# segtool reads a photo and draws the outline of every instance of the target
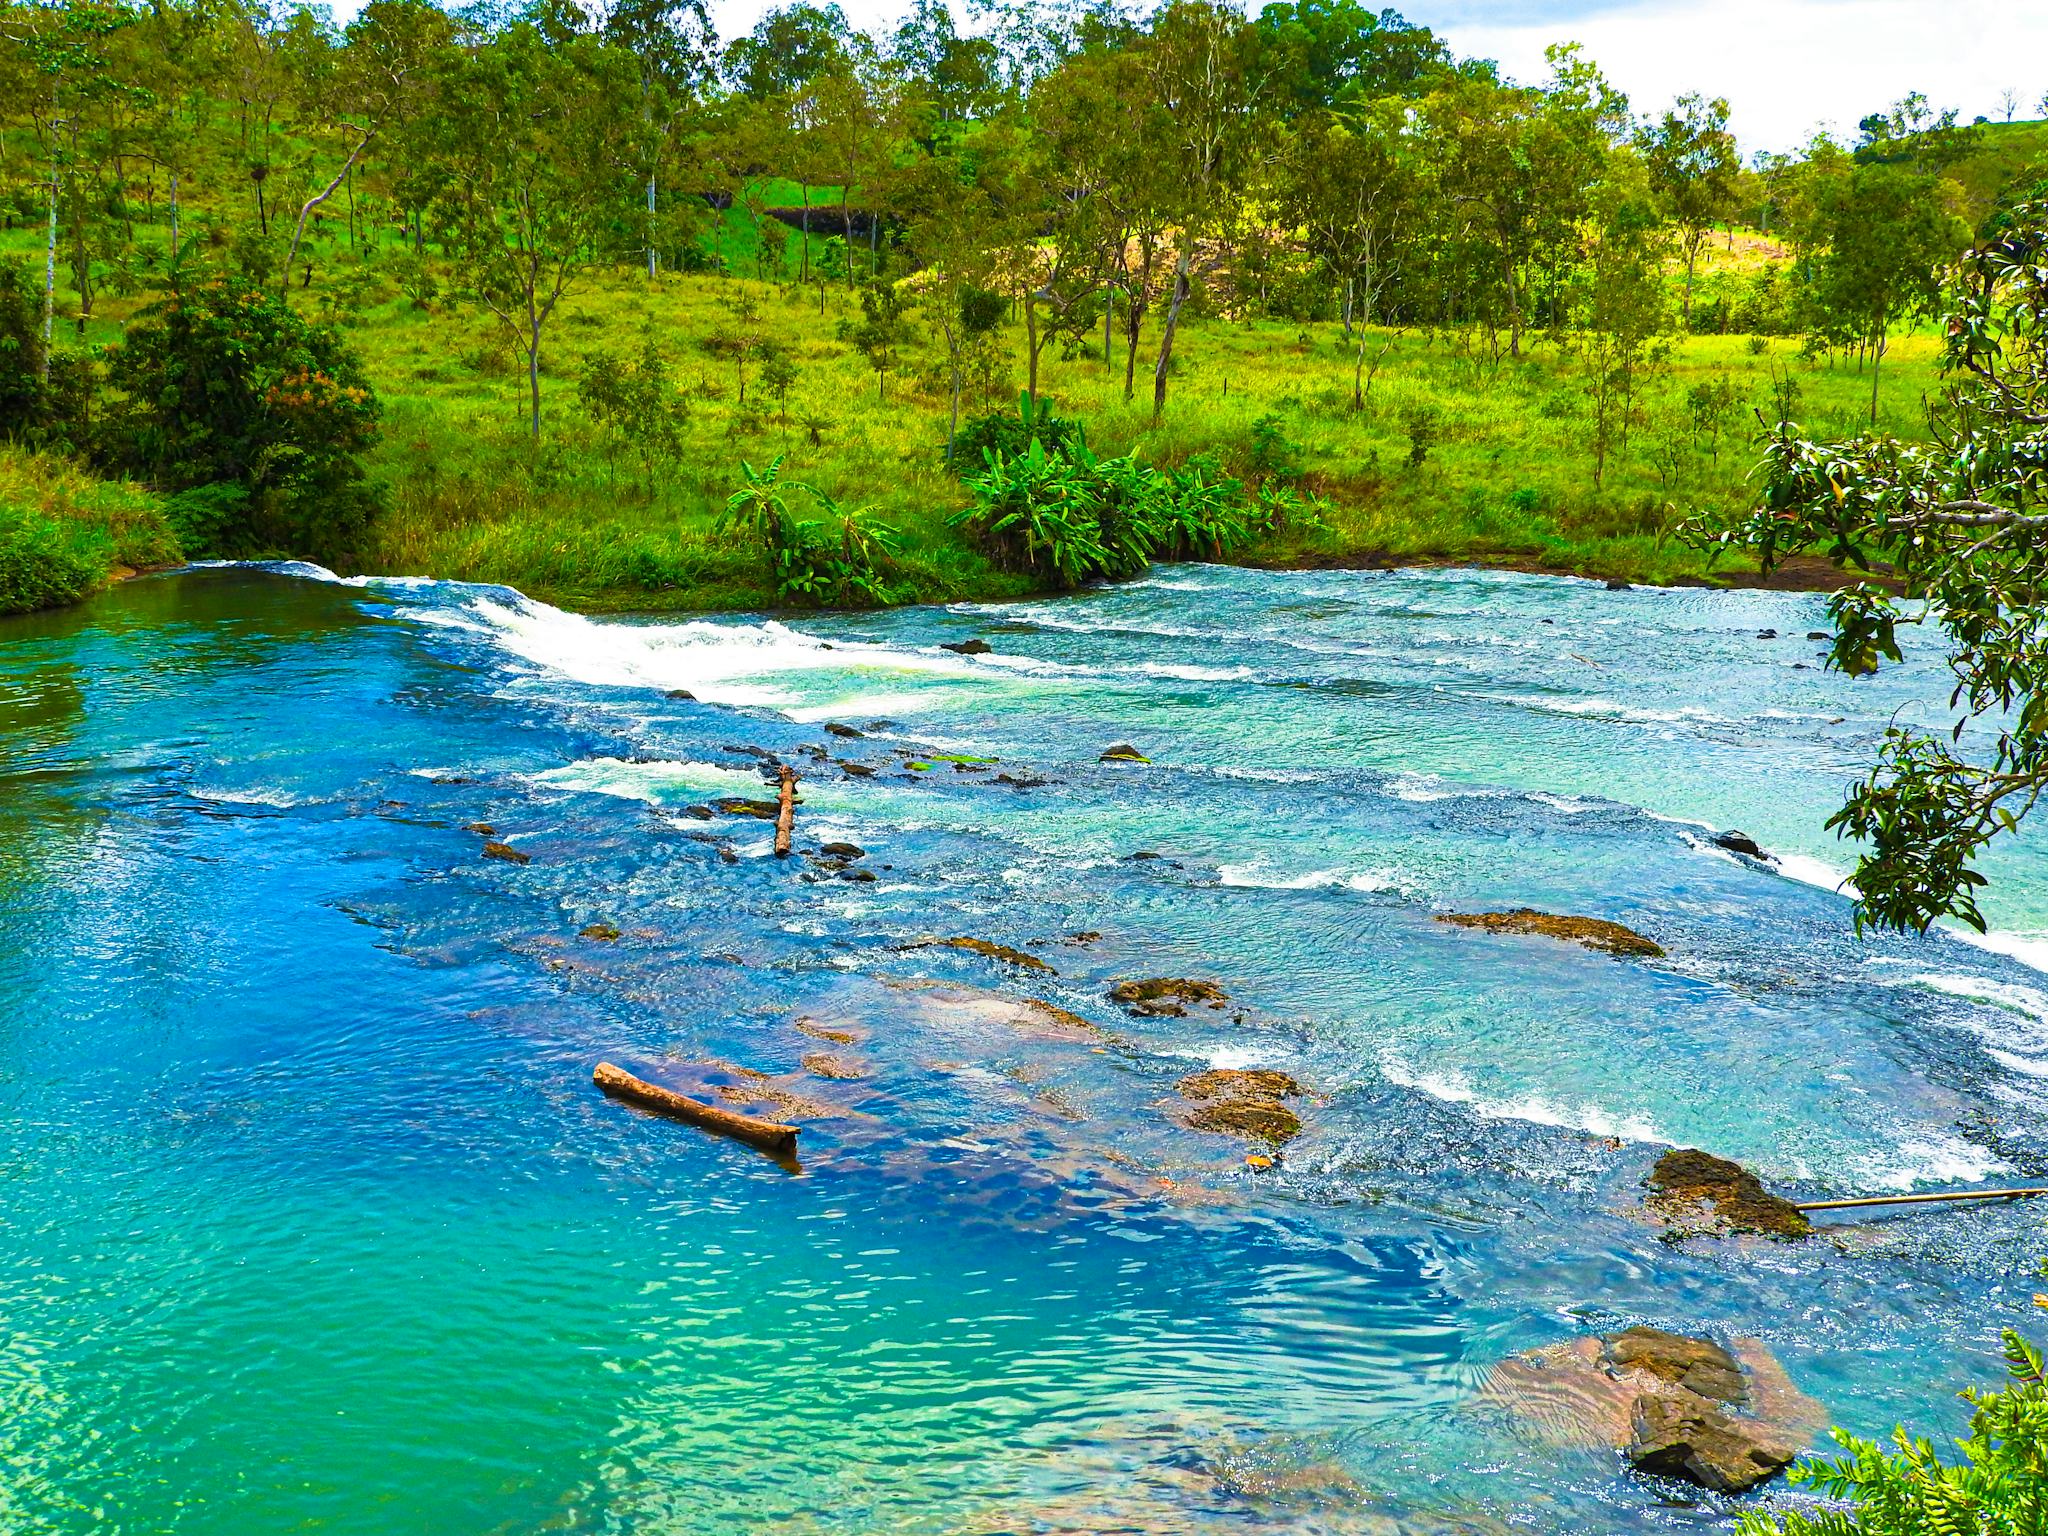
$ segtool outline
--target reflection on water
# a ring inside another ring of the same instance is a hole
[[[1794,595],[1642,592],[1485,572],[1259,574],[1193,567],[1059,602],[779,621],[588,622],[496,590],[224,569],[132,583],[76,611],[0,624],[0,1099],[13,1124],[0,1179],[0,1529],[132,1532],[1310,1530],[1640,1530],[1714,1523],[1594,1455],[1541,1445],[1476,1393],[1486,1367],[1514,1351],[1634,1321],[1759,1336],[1844,1424],[1955,1426],[1954,1388],[1990,1375],[1997,1328],[2022,1321],[2041,1217],[2021,1206],[1875,1221],[1799,1248],[1664,1245],[1631,1214],[1658,1143],[1699,1144],[1815,1195],[2047,1174],[2048,980],[2023,962],[2048,922],[2048,882],[2028,839],[1995,856],[1997,951],[1952,937],[1855,942],[1824,820],[1895,711],[1929,710],[1947,691],[1932,658],[1855,684],[1817,670],[1819,601]],[[602,1099],[588,1080],[597,1060],[803,1123],[803,1174]],[[1280,1068],[1307,1087],[1304,1133],[1266,1170],[1235,1140],[1189,1129],[1176,1081],[1206,1066]],[[1622,920],[1668,951],[1649,963],[1442,926],[1437,913],[1524,905]],[[797,860],[774,860],[768,823],[716,807],[768,794],[764,753],[803,774]],[[1229,1004],[1133,1017],[1106,996],[1121,979],[1211,979]],[[1714,849],[1706,833],[1737,825],[1774,852],[1770,867]],[[1037,966],[917,941],[965,935],[1007,946]],[[1098,761],[1129,741],[1152,765]],[[530,862],[481,859],[486,835]]]

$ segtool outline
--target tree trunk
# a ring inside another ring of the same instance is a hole
[[[1870,411],[1870,423],[1875,426],[1877,418],[1879,376],[1882,357],[1886,349],[1886,327],[1880,326],[1872,347],[1872,381]]]
[[[1112,368],[1113,326],[1115,303],[1116,285],[1112,282],[1105,285],[1105,297],[1103,335],[1103,363],[1106,372]]]
[[[658,268],[658,259],[656,247],[655,226],[657,207],[657,187],[655,171],[651,167],[646,188],[646,207],[648,223],[647,246],[647,270],[650,283],[656,279]]]
[[[54,301],[58,224],[59,175],[53,160],[49,184],[49,199],[44,302],[43,306],[42,349],[38,364],[39,378],[47,382],[49,367],[49,354],[53,343]]]
[[[539,356],[541,325],[540,319],[536,316],[530,319],[529,366],[530,418],[530,432],[533,443],[537,446],[541,436],[541,392],[538,360]]]
[[[1038,380],[1040,345],[1035,315],[1036,290],[1027,290],[1024,303],[1027,334],[1028,364],[1028,377],[1027,394],[1035,413],[1038,397]],[[955,414],[957,419],[957,397],[958,391],[956,382]]]
[[[1161,347],[1155,371],[1153,413],[1153,422],[1155,426],[1162,420],[1168,389],[1168,377],[1171,364],[1178,317],[1190,291],[1190,253],[1184,250],[1176,257],[1173,294],[1163,328]]]

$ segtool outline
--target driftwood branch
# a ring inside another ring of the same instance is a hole
[[[1903,1195],[1888,1197],[1871,1197],[1797,1204],[1797,1209],[1804,1212],[1902,1204],[1916,1204],[2011,1198],[2048,1197],[2048,1187]]]
[[[791,849],[795,799],[796,775],[788,765],[780,767],[779,805],[776,818],[773,851],[777,858],[787,857]]]
[[[638,1078],[609,1063],[600,1062],[593,1071],[593,1083],[608,1096],[690,1123],[704,1130],[738,1140],[784,1159],[795,1158],[799,1127],[757,1119],[700,1102]]]

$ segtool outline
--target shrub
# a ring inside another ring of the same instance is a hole
[[[108,355],[110,381],[125,397],[108,420],[103,446],[110,460],[168,492],[211,486],[239,487],[246,493],[233,518],[220,521],[205,546],[187,553],[251,554],[281,551],[331,559],[359,548],[378,504],[358,458],[375,440],[379,407],[356,359],[335,331],[308,323],[279,299],[233,280],[177,294],[145,314]],[[234,499],[224,491],[211,505],[226,511]]]
[[[899,538],[896,529],[873,518],[863,509],[844,509],[828,493],[801,482],[781,480],[783,456],[778,455],[763,472],[742,461],[743,486],[731,495],[716,526],[719,532],[738,529],[752,532],[766,556],[781,598],[815,604],[887,604],[896,598],[885,577]],[[789,506],[788,491],[807,495],[824,515],[815,519],[799,519]]]
[[[111,543],[103,531],[59,520],[21,506],[0,500],[0,613],[15,613],[56,606],[75,601],[97,588],[105,579],[110,562]]]
[[[2042,1354],[2016,1333],[2007,1330],[2003,1344],[2009,1379],[2000,1390],[1964,1392],[1974,1409],[1968,1436],[1957,1443],[1964,1460],[1944,1464],[1929,1441],[1895,1430],[1893,1451],[1838,1429],[1832,1435],[1846,1456],[1801,1464],[1789,1477],[1854,1505],[1854,1512],[1788,1513],[1780,1519],[1761,1512],[1745,1511],[1737,1528],[1742,1536],[2018,1536],[2043,1530],[2048,1516],[2048,1393]]]
[[[1275,526],[1286,507],[1254,505],[1241,482],[1226,476],[1214,454],[1197,455],[1176,471],[1164,472],[1128,456],[1098,459],[1077,432],[1069,446],[1056,451],[1035,435],[1024,452],[1013,457],[989,450],[984,473],[965,479],[975,504],[951,518],[998,567],[1028,573],[1060,586],[1072,587],[1092,578],[1129,578],[1158,558],[1221,559]]]
[[[34,446],[73,447],[83,438],[87,426],[92,383],[90,363],[82,355],[51,353],[45,370],[40,289],[19,261],[0,261],[0,436]]]
[[[991,453],[1010,459],[1024,454],[1034,437],[1044,442],[1049,450],[1062,453],[1085,439],[1081,422],[1056,415],[1049,401],[1042,398],[1034,405],[1028,391],[1019,391],[1019,410],[1015,413],[997,411],[971,417],[956,432],[948,463],[970,474],[986,463]]]

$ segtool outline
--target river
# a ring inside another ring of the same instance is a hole
[[[2048,1230],[2025,1204],[1863,1219],[1806,1244],[1664,1243],[1639,1217],[1640,1180],[1663,1143],[1739,1157],[1795,1196],[1849,1195],[2048,1175],[2048,856],[2025,836],[1990,859],[1992,939],[1855,937],[1838,881],[1853,861],[1822,825],[1894,716],[1932,718],[1949,678],[1931,651],[1859,682],[1820,669],[1822,600],[1803,594],[1641,590],[1499,572],[1271,573],[1188,566],[1062,600],[768,620],[583,620],[499,589],[229,567],[132,581],[74,611],[0,621],[0,1098],[9,1126],[0,1190],[0,1530],[74,1533],[1321,1531],[1657,1531],[1725,1528],[1725,1505],[1633,1477],[1614,1455],[1547,1447],[1476,1390],[1511,1353],[1632,1322],[1759,1337],[1842,1425],[1958,1432],[1957,1388],[1995,1379],[1998,1329],[2027,1325]],[[759,1082],[807,1101],[801,1172],[603,1099],[589,1081],[599,1059],[686,1088]],[[1311,1089],[1303,1134],[1266,1170],[1234,1139],[1184,1128],[1174,1082],[1205,1066],[1279,1067]],[[1525,906],[1618,919],[1668,951],[1650,961],[1440,925],[1436,913]],[[846,870],[772,857],[766,821],[686,808],[769,793],[758,753],[799,768],[798,845],[865,849]],[[1135,1019],[1106,999],[1118,980],[1211,979],[1231,1005]],[[1032,954],[1045,970],[915,941],[965,934]],[[1765,866],[1706,841],[1733,826],[1773,851]],[[1098,761],[1127,742],[1151,764]],[[480,857],[487,836],[529,862]]]

